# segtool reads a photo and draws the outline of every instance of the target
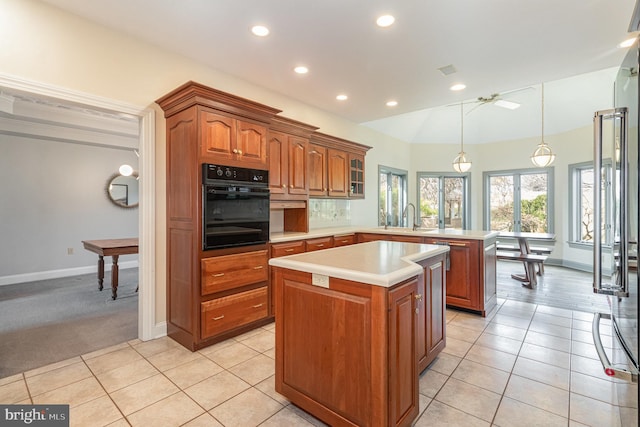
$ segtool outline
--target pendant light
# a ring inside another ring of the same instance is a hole
[[[472,163],[466,157],[466,153],[464,152],[463,141],[463,116],[464,118],[463,109],[463,104],[461,101],[460,105],[461,117],[461,150],[458,155],[453,161],[453,166],[454,170],[460,173],[464,173],[470,170]]]
[[[538,145],[531,158],[533,164],[538,167],[546,167],[552,164],[556,156],[552,152],[550,147],[545,143],[544,138],[544,83],[542,83],[541,110],[542,115],[541,120],[541,141]]]

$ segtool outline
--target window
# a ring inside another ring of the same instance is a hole
[[[407,204],[407,173],[408,172],[379,165],[379,206],[380,210],[379,217],[379,225],[383,225],[396,226],[406,226],[408,218],[402,218],[402,213],[404,208]]]
[[[593,210],[594,198],[594,170],[592,162],[574,164],[569,166],[570,189],[570,214],[569,218],[570,230],[569,241],[573,243],[586,244],[592,245],[594,229],[594,214]],[[611,229],[610,212],[612,204],[611,196],[607,196],[602,200],[601,213],[603,219],[602,236],[602,241],[606,244],[611,242]],[[601,191],[607,187],[611,186],[612,174],[612,170],[611,161],[603,161]]]
[[[430,228],[440,228],[467,229],[470,223],[469,218],[469,201],[468,197],[469,191],[469,174],[443,174],[418,172],[418,181],[419,223],[421,227]]]
[[[548,169],[539,169],[491,172],[484,172],[485,201],[485,229],[500,231],[553,232],[553,168]]]

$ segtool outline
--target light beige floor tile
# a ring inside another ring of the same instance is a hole
[[[275,321],[272,322],[266,325],[262,326],[262,329],[275,333],[275,327],[276,329]]]
[[[594,313],[593,312],[573,311],[573,319],[585,321],[590,322],[592,321],[594,317]]]
[[[433,427],[437,426],[458,427],[489,427],[490,423],[447,405],[434,400],[430,404],[413,426],[418,427]]]
[[[577,372],[604,380],[616,382],[621,382],[624,380],[617,380],[610,377],[605,374],[604,370],[600,361],[593,359],[584,357],[577,355],[571,355],[571,372]]]
[[[618,405],[616,389],[617,384],[611,381],[594,377],[576,372],[571,372],[571,392],[575,393],[608,403],[614,405]]]
[[[272,399],[254,388],[250,388],[216,407],[209,412],[226,427],[237,427],[256,426],[269,418],[282,409],[282,405]]]
[[[260,353],[264,352],[275,347],[275,333],[273,332],[263,330],[259,330],[256,334],[250,336],[245,339],[239,340],[238,341]]]
[[[300,416],[294,411],[289,408],[283,408],[265,421],[264,423],[260,424],[260,427],[312,427],[313,425]]]
[[[508,372],[512,370],[517,357],[518,356],[479,345],[474,345],[469,351],[466,356],[466,359],[488,366]]]
[[[225,346],[213,352],[205,354],[207,357],[222,367],[228,369],[238,364],[257,356],[259,353],[239,342],[235,342],[230,345]]]
[[[287,408],[303,419],[311,424],[316,427],[329,427],[328,425],[306,412],[294,405],[288,405]]]
[[[28,377],[26,380],[31,396],[35,396],[55,389],[81,380],[87,378],[92,377],[92,374],[83,361],[72,364],[34,376]]]
[[[472,317],[466,313],[460,313],[452,319],[450,323],[454,325],[471,329],[479,331],[483,331],[490,322],[488,319],[477,316]]]
[[[460,363],[458,367],[454,372],[451,377],[496,393],[503,394],[509,378],[510,373],[465,359]]]
[[[128,344],[131,346],[135,346],[142,343],[144,341],[140,340],[142,339],[137,338],[127,341],[127,345]]]
[[[217,352],[222,349],[228,347],[233,346],[239,343],[234,339],[228,339],[217,343],[203,348],[197,351],[201,354],[207,357],[211,354]]]
[[[628,426],[634,426],[638,424],[638,408],[633,408],[619,407],[620,412],[621,424],[623,427]]]
[[[6,404],[16,404],[27,399],[29,399],[29,395],[25,380],[21,378],[21,380],[8,383],[4,385],[0,386],[0,402]]]
[[[254,336],[262,333],[264,331],[260,328],[255,328],[257,329],[250,330],[242,334],[236,336],[232,339],[238,342],[241,342]]]
[[[584,357],[590,358],[595,360],[599,360],[599,358],[594,344],[585,343],[576,341],[572,341],[572,346],[571,353],[577,355]]]
[[[275,347],[264,352],[263,354],[268,357],[274,360],[275,360]]]
[[[130,425],[126,420],[125,418],[122,418],[112,423],[107,425],[106,427],[130,427]]]
[[[506,315],[499,313],[492,319],[492,323],[495,323],[503,325],[515,327],[523,329],[527,329],[531,322],[529,319],[520,317]]]
[[[522,357],[518,357],[512,373],[565,390],[569,390],[570,370],[554,366]]]
[[[81,356],[83,360],[86,360],[107,354],[117,350],[119,350],[130,347],[128,343],[125,342],[94,351]]]
[[[571,328],[551,324],[533,320],[528,330],[532,331],[550,335],[566,339],[571,339]]]
[[[571,328],[572,324],[572,319],[570,318],[538,312],[534,316],[533,321],[536,322],[545,323],[564,327]]]
[[[494,426],[505,427],[567,427],[568,419],[526,404],[519,401],[504,397],[501,402],[494,421]]]
[[[185,389],[222,371],[223,369],[208,358],[202,356],[194,360],[165,371],[164,374],[176,384],[180,389]]]
[[[528,331],[525,338],[525,343],[533,344],[552,349],[569,353],[571,352],[571,340],[533,331]]]
[[[529,320],[534,316],[534,312],[530,311],[523,311],[517,308],[513,307],[509,307],[503,306],[497,312],[498,314],[515,317],[523,318]]]
[[[570,360],[571,356],[569,352],[564,352],[528,343],[524,343],[519,354],[520,357],[523,357],[566,369],[570,369]]]
[[[493,419],[500,401],[501,395],[461,381],[454,378],[450,378],[441,389],[434,399],[438,401],[489,422]]]
[[[70,407],[77,406],[107,394],[94,377],[90,377],[45,393],[32,397],[34,404],[69,404]]]
[[[505,396],[563,417],[568,419],[569,409],[569,392],[552,386],[513,374],[511,377],[505,391]]]
[[[458,365],[462,359],[459,357],[445,353],[440,353],[432,363],[428,367],[428,369],[433,370],[440,373],[448,376],[453,372]]]
[[[182,426],[185,427],[225,427],[216,420],[207,412],[192,420]]]
[[[517,355],[522,345],[522,341],[509,338],[501,336],[490,334],[485,332],[481,336],[476,342],[475,344],[512,354]]]
[[[110,394],[115,403],[126,416],[156,402],[157,402],[177,392],[179,389],[164,376],[162,374],[158,374],[118,390]]]
[[[29,377],[60,368],[72,364],[77,363],[82,361],[81,357],[78,356],[58,362],[41,367],[24,372],[25,377]]]
[[[465,341],[454,338],[447,336],[446,339],[446,345],[442,352],[463,358],[466,354],[473,344],[472,342]]]
[[[180,346],[147,357],[147,360],[159,370],[163,372],[189,362],[206,358],[198,352],[192,352],[184,347]]]
[[[616,395],[618,400],[617,404],[622,407],[627,407],[635,409],[639,408],[638,407],[638,383],[622,382],[616,384]]]
[[[418,418],[426,409],[432,401],[433,399],[424,395],[425,394],[419,394],[418,399],[418,407],[419,405],[418,412]]]
[[[585,331],[574,329],[572,331],[572,341],[580,342],[589,344],[593,344],[593,336],[591,331]],[[612,348],[613,340],[613,336],[601,335],[601,342],[605,348]]]
[[[141,359],[143,357],[131,347],[121,349],[96,357],[86,360],[85,362],[96,376],[97,375],[117,368]]]
[[[419,393],[432,398],[436,396],[436,395],[448,379],[449,377],[431,369],[427,369],[419,376]]]
[[[0,379],[0,386],[1,386],[14,382],[20,381],[24,379],[24,375],[21,373],[13,375]]]
[[[470,342],[472,343],[476,341],[479,336],[481,335],[481,331],[471,329],[467,328],[457,325],[453,324],[454,325],[447,325],[446,330],[446,339],[453,338],[460,340]]]
[[[110,393],[128,386],[158,374],[160,372],[145,359],[142,358],[111,370],[97,374],[96,376],[107,392]]]
[[[506,299],[502,306],[502,307],[515,308],[521,311],[526,312],[535,312],[538,306],[536,304],[525,302]]]
[[[127,418],[129,422],[133,427],[162,426],[170,427],[171,426],[179,426],[196,418],[205,412],[204,410],[186,395],[182,392],[178,392],[163,399],[155,403],[129,415]]]
[[[574,393],[570,394],[570,419],[591,426],[622,426],[619,412],[616,407],[607,403]]]
[[[96,426],[105,426],[123,418],[123,416],[116,406],[108,396],[103,396],[77,406],[71,407],[69,417],[71,426],[85,427]]]
[[[163,352],[176,347],[183,347],[178,343],[170,338],[165,336],[160,338],[148,341],[142,342],[139,344],[132,347],[144,357],[149,357],[155,354]]]
[[[573,329],[582,331],[591,332],[592,328],[592,321],[585,321],[573,319],[572,326]],[[601,335],[611,335],[611,328],[601,322],[600,331]]]
[[[273,375],[254,386],[255,388],[267,395],[279,403],[284,406],[290,404],[289,400],[280,394],[275,390],[275,375]]]
[[[237,365],[234,366],[228,370],[251,385],[255,385],[275,374],[275,364],[274,360],[261,354],[257,356]]]
[[[496,323],[490,323],[484,331],[484,333],[487,333],[508,338],[521,341],[523,340],[526,334],[527,330],[525,329],[515,327]]]
[[[543,305],[538,305],[537,310],[536,308],[536,313],[543,313],[562,317],[573,318],[573,313],[571,310],[560,308]]]
[[[213,376],[186,389],[185,392],[200,405],[205,409],[209,410],[236,395],[249,388],[248,384],[226,370]]]

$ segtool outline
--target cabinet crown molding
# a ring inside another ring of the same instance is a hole
[[[321,145],[329,148],[333,148],[353,153],[366,153],[372,147],[344,139],[319,132],[315,132],[311,134],[310,141],[311,143]]]

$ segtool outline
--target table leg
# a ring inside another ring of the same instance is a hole
[[[117,297],[118,277],[119,268],[118,265],[118,261],[119,255],[113,255],[112,258],[113,261],[111,275],[112,273],[112,298],[114,301]]]
[[[103,289],[104,269],[104,257],[101,255],[99,255],[98,266],[98,274],[97,272],[98,278],[99,290],[102,291]]]

